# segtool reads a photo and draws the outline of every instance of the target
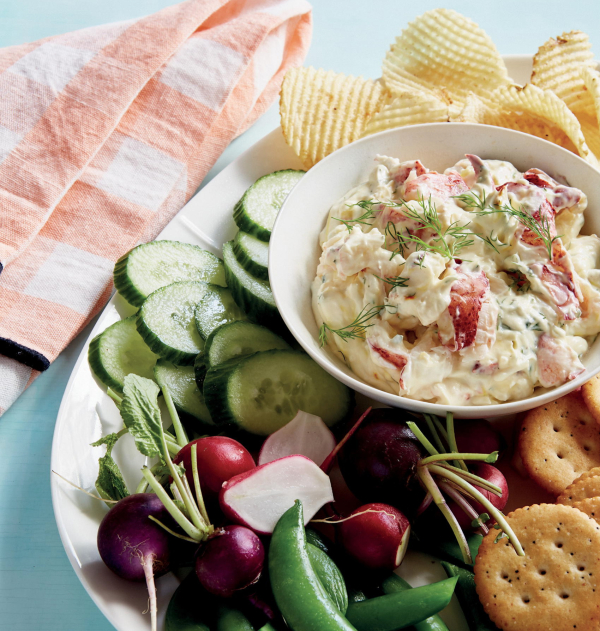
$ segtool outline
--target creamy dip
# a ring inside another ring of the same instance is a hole
[[[582,191],[560,184],[537,168],[521,174],[511,163],[468,156],[442,173],[430,171],[418,161],[403,162],[381,155],[369,179],[347,193],[331,210],[320,239],[322,253],[312,288],[314,313],[321,330],[321,340],[335,350],[360,379],[382,390],[415,399],[450,405],[481,405],[523,399],[539,387],[552,388],[576,377],[585,369],[580,360],[600,329],[600,240],[596,235],[578,237],[588,199]]]

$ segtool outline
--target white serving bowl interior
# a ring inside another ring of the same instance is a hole
[[[358,392],[387,405],[419,412],[442,415],[449,410],[458,418],[490,417],[520,412],[540,405],[574,390],[600,370],[600,336],[582,359],[587,370],[575,379],[557,388],[537,391],[535,395],[523,400],[484,406],[448,406],[410,399],[382,391],[362,381],[328,349],[319,347],[317,326],[311,306],[311,288],[320,255],[319,236],[331,206],[349,190],[366,179],[375,164],[374,159],[378,153],[406,160],[419,159],[430,170],[443,171],[470,152],[484,158],[511,161],[521,172],[536,166],[556,178],[584,191],[589,198],[583,234],[600,234],[600,172],[572,153],[546,141],[523,133],[496,127],[463,123],[437,123],[406,127],[383,132],[360,140],[335,152],[310,169],[289,195],[278,216],[271,236],[269,256],[269,278],[277,305],[286,324],[296,339],[313,359],[332,375]]]

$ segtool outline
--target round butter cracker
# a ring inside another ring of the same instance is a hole
[[[600,627],[600,525],[580,511],[570,506],[550,504],[542,504],[518,509],[507,516],[507,520],[522,544],[526,556],[519,557],[506,537],[495,543],[499,532],[493,528],[484,538],[476,558],[474,569],[477,593],[486,612],[495,624],[502,629],[514,631],[597,631]]]
[[[532,479],[549,492],[558,495],[577,478],[583,473],[594,467],[600,466],[600,428],[588,410],[580,392],[573,392],[555,401],[538,407],[530,411],[523,421],[519,435],[518,448],[524,467]]]
[[[593,377],[582,386],[582,395],[588,409],[596,421],[596,422],[600,424],[600,374]]]
[[[581,475],[567,487],[565,488],[557,498],[556,502],[560,504],[573,505],[579,501],[600,496],[600,467],[595,467],[586,472]]]

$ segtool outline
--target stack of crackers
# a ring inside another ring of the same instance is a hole
[[[395,40],[382,63],[382,78],[375,80],[311,68],[298,68],[288,71],[282,85],[280,104],[281,124],[285,140],[308,168],[335,150],[359,138],[388,129],[422,123],[445,122],[471,122],[506,127],[541,137],[573,151],[595,166],[600,165],[600,78],[587,35],[577,30],[549,40],[535,54],[530,84],[519,86],[509,77],[504,61],[489,36],[474,22],[452,10],[436,9],[416,18]]]
[[[591,631],[600,629],[600,377],[594,377],[582,389],[529,412],[521,424],[517,447],[524,468],[531,478],[547,491],[557,496],[556,504],[544,504],[521,508],[507,515],[507,520],[522,545],[525,555],[519,557],[506,538],[498,538],[498,531],[493,530],[484,539],[476,559],[475,576],[478,596],[492,621],[502,629],[537,631],[565,631],[575,629]]]

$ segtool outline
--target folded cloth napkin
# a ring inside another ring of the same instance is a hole
[[[311,36],[310,6],[303,0],[189,0],[147,17],[88,29],[0,50],[0,263],[0,364],[0,414],[4,412],[105,304],[111,294],[113,262],[138,243],[152,239],[184,205],[230,141],[248,127],[274,101],[286,69],[302,64]]]

